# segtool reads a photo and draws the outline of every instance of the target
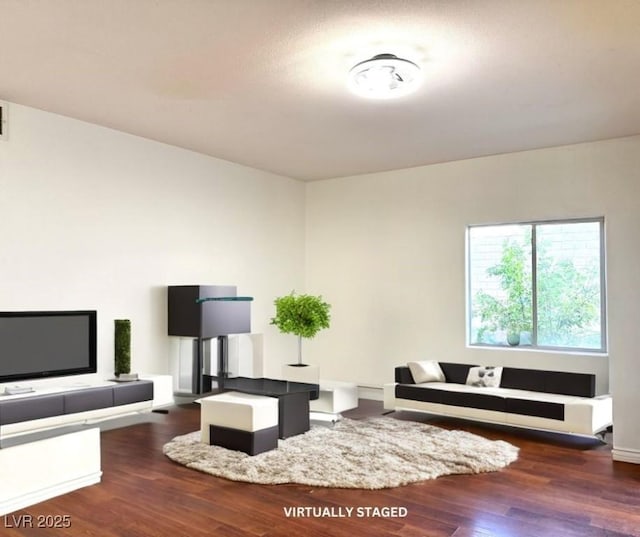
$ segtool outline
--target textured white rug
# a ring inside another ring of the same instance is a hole
[[[333,427],[313,426],[307,433],[279,441],[278,448],[252,457],[243,453],[201,443],[199,431],[177,437],[163,446],[163,451],[170,459],[194,469],[231,480],[263,484],[295,483],[315,486],[345,488],[378,489],[398,486],[451,474],[470,474],[500,470],[518,458],[518,448],[503,441],[492,441],[464,431],[453,431],[415,422],[383,417],[364,420],[343,419]]]

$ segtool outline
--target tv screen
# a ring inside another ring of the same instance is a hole
[[[97,311],[46,311],[44,312],[0,312],[0,383],[18,380],[93,373],[97,372]]]

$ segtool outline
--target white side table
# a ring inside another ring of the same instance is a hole
[[[342,418],[341,412],[359,407],[358,406],[358,389],[356,383],[326,380],[321,380],[319,384],[320,386],[319,398],[310,402],[311,419],[325,421],[337,421]]]

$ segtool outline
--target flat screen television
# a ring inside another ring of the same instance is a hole
[[[31,311],[29,312],[0,312],[0,383],[22,380],[95,373],[97,369],[97,311]]]

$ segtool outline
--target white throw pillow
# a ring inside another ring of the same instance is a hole
[[[408,362],[407,364],[412,374],[415,383],[438,382],[445,382],[446,380],[445,376],[438,362],[430,360],[426,361]]]
[[[502,367],[484,366],[479,366],[470,368],[465,384],[480,387],[499,387],[503,368]]]

